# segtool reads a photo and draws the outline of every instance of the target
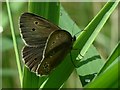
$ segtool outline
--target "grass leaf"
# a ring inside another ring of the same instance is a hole
[[[7,7],[9,20],[10,24],[11,32],[12,35],[14,48],[16,57],[16,61],[18,69],[19,75],[19,77],[21,85],[22,87],[22,72],[20,64],[20,60],[18,51],[18,47],[16,39],[14,27],[12,17],[11,10],[10,9],[10,5],[8,0],[6,0]]]

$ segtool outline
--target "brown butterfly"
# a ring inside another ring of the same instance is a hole
[[[36,72],[38,76],[39,75],[48,75],[54,68],[60,64],[63,59],[72,48],[73,42],[75,41],[75,37],[72,37],[70,33],[64,30],[63,30],[46,19],[44,18],[31,13],[23,13],[20,17],[20,26],[22,37],[25,43],[25,45],[22,52],[23,58],[24,61],[26,65],[32,72]]]

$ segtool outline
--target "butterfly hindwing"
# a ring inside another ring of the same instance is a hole
[[[56,30],[58,31],[54,31],[49,37],[47,41],[46,46],[44,52],[44,57],[42,61],[42,62],[38,68],[37,73],[38,71],[38,74],[42,75],[46,75],[50,73],[52,69],[54,69],[63,59],[70,50],[71,50],[72,46],[72,37],[67,31],[63,30]]]
[[[51,51],[55,51],[52,49],[58,48],[56,47],[60,47],[60,45],[63,46],[67,44],[69,45],[67,46],[71,45],[72,41],[72,37],[70,33],[64,30],[56,30],[58,31],[54,31],[53,34],[52,32],[48,39],[46,44],[47,44],[45,48],[44,56],[45,54],[45,56]],[[67,47],[66,46],[66,48],[67,48]]]
[[[26,65],[31,71],[36,72],[36,70],[38,67],[38,66],[40,63],[42,59],[43,52],[44,46],[38,47],[32,47],[26,46],[24,47],[22,53],[23,51],[23,56],[22,54],[23,58],[23,59]]]

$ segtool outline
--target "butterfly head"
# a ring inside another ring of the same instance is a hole
[[[74,35],[72,39],[73,42],[76,41],[76,36]]]

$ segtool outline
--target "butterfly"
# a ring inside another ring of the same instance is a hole
[[[49,75],[51,71],[55,69],[62,61],[67,54],[71,51],[73,43],[74,43],[75,39],[75,37],[71,37],[73,36],[68,32],[66,30],[62,30],[61,28],[56,25],[52,23],[48,20],[42,17],[31,13],[25,12],[20,17],[20,29],[21,35],[25,44],[22,51],[22,57],[25,64],[30,70],[30,71],[34,72],[39,76],[45,75]]]

